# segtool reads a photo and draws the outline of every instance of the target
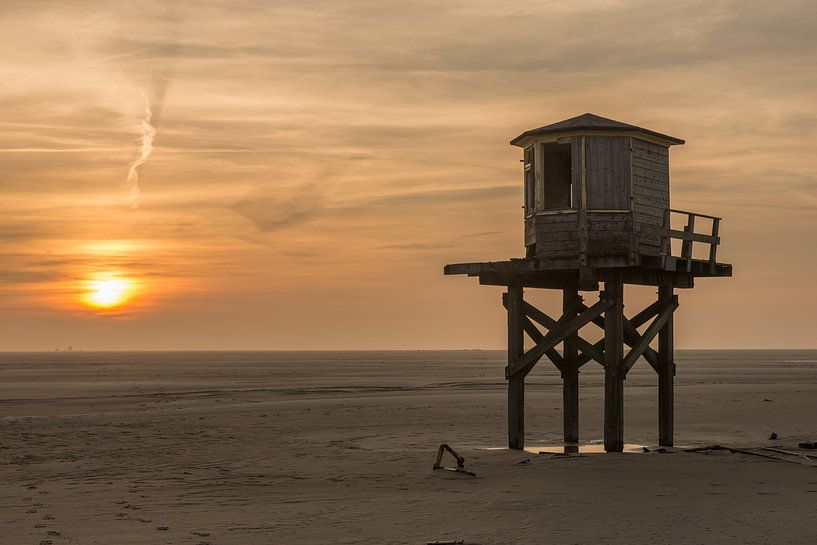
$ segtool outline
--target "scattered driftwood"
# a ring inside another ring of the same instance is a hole
[[[817,449],[817,442],[802,442],[797,445],[801,448],[806,449]]]
[[[458,539],[456,540],[442,541],[438,541],[428,542],[427,545],[463,545],[464,541],[462,539]]]
[[[780,453],[783,454],[795,456],[803,456],[799,453],[798,453],[781,449],[774,447],[759,447],[763,450]]]
[[[756,450],[736,448],[719,445],[711,445],[709,446],[692,448],[688,449],[684,449],[684,452],[698,452],[721,451],[728,451],[732,453],[737,453],[761,457],[777,461],[782,461],[796,463],[802,465],[812,465],[810,458],[817,458],[806,455],[801,455],[777,449],[765,447],[759,449],[797,456],[799,460],[788,458],[783,458],[759,452]]]
[[[790,451],[785,450],[772,447],[761,447],[761,449],[769,451],[796,457],[802,459],[811,466],[812,464],[812,458],[817,460],[817,456]]]
[[[578,452],[558,452],[554,453],[546,452],[540,452],[538,456],[547,456],[547,459],[569,459],[586,457],[586,455]]]
[[[476,473],[464,469],[465,459],[451,448],[448,444],[442,443],[438,450],[436,461],[433,467],[433,470],[445,470],[468,475],[476,477]],[[453,455],[457,462],[457,468],[446,467],[442,466],[442,458],[445,451],[447,451]],[[449,543],[455,543],[454,541]]]

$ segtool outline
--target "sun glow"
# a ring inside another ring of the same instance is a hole
[[[86,305],[99,309],[111,309],[122,305],[127,302],[132,294],[134,287],[133,283],[127,279],[116,277],[107,277],[88,281],[83,300]]]

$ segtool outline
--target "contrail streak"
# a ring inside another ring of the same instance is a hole
[[[146,105],[142,122],[142,129],[143,133],[141,151],[140,155],[131,165],[128,173],[127,180],[131,185],[130,203],[132,208],[138,208],[140,193],[138,167],[145,163],[151,154],[153,149],[153,140],[156,134],[156,129],[151,125],[152,113],[149,99],[144,95]]]

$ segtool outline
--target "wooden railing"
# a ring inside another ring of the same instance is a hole
[[[672,250],[671,239],[678,239],[682,241],[680,256],[674,256],[685,260],[686,270],[690,271],[692,267],[693,253],[693,243],[709,244],[708,261],[711,270],[715,269],[717,254],[717,250],[720,240],[718,233],[721,218],[708,215],[673,209],[667,209],[665,216],[665,225],[668,233],[665,239],[665,255],[672,256]],[[695,233],[695,218],[705,218],[712,221],[711,232],[707,234]],[[686,215],[686,223],[682,231],[672,229],[672,222],[673,214]]]

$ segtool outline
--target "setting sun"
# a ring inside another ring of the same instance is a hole
[[[107,309],[117,307],[125,303],[128,299],[133,289],[133,285],[130,281],[120,278],[106,278],[89,281],[87,290],[84,297],[84,302],[90,306],[101,309]]]

